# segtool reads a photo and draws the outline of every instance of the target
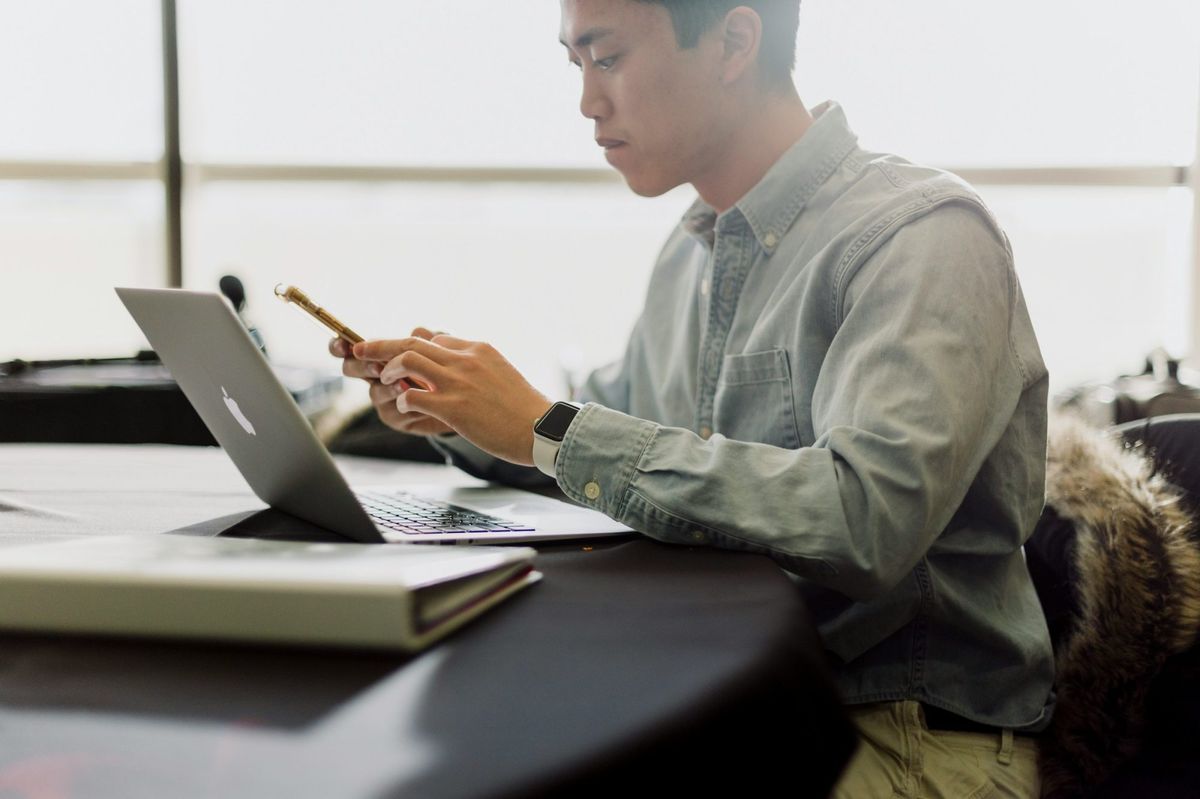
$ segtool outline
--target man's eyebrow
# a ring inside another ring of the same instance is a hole
[[[568,45],[567,42],[560,37],[560,43],[564,46],[570,48],[583,48],[588,46],[596,40],[613,33],[613,29],[601,28],[593,28],[586,31],[577,38],[573,45]]]

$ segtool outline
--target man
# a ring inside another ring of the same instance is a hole
[[[583,407],[553,405],[490,346],[420,329],[404,339],[331,347],[349,375],[374,379],[370,394],[384,422],[401,431],[431,435],[464,469],[496,479],[528,480],[535,463],[570,496],[659,540],[765,552],[796,578],[818,624],[864,742],[839,785],[839,795],[990,796],[994,785],[1015,796],[1037,795],[1035,732],[1048,722],[1053,664],[1045,624],[1020,551],[1043,502],[1047,377],[1016,278],[1007,239],[973,191],[952,175],[860,149],[836,103],[807,111],[791,83],[798,1],[786,0],[561,0],[561,42],[582,73],[581,113],[595,122],[595,139],[635,193],[652,196],[689,182],[700,196],[666,243],[652,277],[645,307],[621,361],[593,374],[582,391]]]

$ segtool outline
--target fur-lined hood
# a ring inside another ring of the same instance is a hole
[[[1042,741],[1043,796],[1070,797],[1100,783],[1139,750],[1145,725],[1145,700],[1151,684],[1167,657],[1193,646],[1200,623],[1200,552],[1192,535],[1192,520],[1181,504],[1178,492],[1163,479],[1140,448],[1125,448],[1118,437],[1092,428],[1071,416],[1052,419],[1049,439],[1046,505],[1074,527],[1075,545],[1062,550],[1073,553],[1073,596],[1078,613],[1057,646],[1056,714]]]

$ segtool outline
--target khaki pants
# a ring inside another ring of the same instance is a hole
[[[920,703],[912,701],[862,705],[849,708],[850,717],[859,729],[860,745],[834,790],[835,799],[888,799],[895,797],[918,799],[983,799],[993,797],[1015,797],[1034,799],[1039,796],[1040,784],[1037,768],[1037,742],[1031,738],[1014,734],[1007,730],[993,734],[928,730]]]

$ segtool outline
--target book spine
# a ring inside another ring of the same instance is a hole
[[[246,587],[223,584],[193,584],[141,582],[116,584],[100,580],[6,573],[0,575],[0,628],[14,631],[194,638],[207,640],[412,650],[417,644],[411,597],[400,588],[373,593],[320,591],[313,587]]]

